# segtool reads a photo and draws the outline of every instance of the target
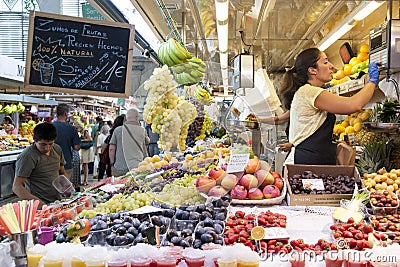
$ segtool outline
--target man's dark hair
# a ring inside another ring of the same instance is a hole
[[[103,120],[101,116],[97,116],[99,117],[96,117],[95,121],[96,119],[96,122],[100,123],[99,122],[103,121]]]
[[[68,105],[63,103],[64,104],[59,104],[56,109],[56,112],[57,116],[62,116],[69,112],[69,107]]]
[[[34,133],[33,137],[34,141],[39,141],[44,140],[49,141],[53,141],[56,139],[57,135],[57,130],[53,124],[49,123],[39,123],[34,129],[33,133]]]

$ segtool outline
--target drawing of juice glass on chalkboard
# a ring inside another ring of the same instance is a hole
[[[54,67],[51,63],[42,63],[39,65],[40,73],[40,78],[42,83],[45,84],[51,84],[53,79]]]

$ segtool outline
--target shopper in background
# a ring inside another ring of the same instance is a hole
[[[74,126],[70,125],[67,121],[69,112],[69,108],[67,104],[59,104],[56,109],[57,119],[53,124],[57,130],[57,137],[55,143],[59,145],[62,149],[66,162],[65,169],[67,174],[67,178],[71,180],[73,169],[72,165],[73,151],[79,151],[80,147],[80,141],[77,130]]]
[[[297,164],[336,165],[336,145],[332,139],[333,126],[336,120],[335,114],[349,114],[360,110],[369,102],[372,97],[379,80],[379,76],[378,63],[372,61],[369,66],[369,80],[359,92],[350,97],[344,97],[333,94],[321,87],[331,80],[334,70],[333,65],[329,62],[325,53],[316,48],[310,48],[301,52],[297,57],[293,68],[286,72],[282,86],[278,92],[285,108],[290,111],[289,142],[293,144],[293,148],[290,152],[285,164]]]
[[[99,172],[98,179],[101,180],[103,179],[104,173],[106,173],[107,177],[111,177],[112,173],[109,155],[109,143],[113,134],[114,131],[117,127],[122,126],[125,120],[125,114],[123,114],[118,116],[115,120],[113,125],[109,132],[109,134],[105,140],[102,146],[101,150],[102,155],[100,159],[101,163],[99,167]]]
[[[17,134],[17,130],[14,122],[10,116],[5,116],[3,120],[4,130],[5,128],[6,133],[10,135],[13,134]]]
[[[94,159],[93,140],[91,136],[90,132],[88,128],[83,129],[79,128],[81,131],[81,137],[80,135],[81,143],[81,149],[80,151],[81,161],[83,172],[84,178],[83,185],[88,185],[89,168],[88,164],[94,161]],[[87,144],[91,144],[90,146]]]
[[[137,167],[140,162],[147,156],[147,146],[149,142],[145,129],[139,124],[139,114],[137,109],[131,109],[127,111],[126,118],[124,125],[116,128],[111,138],[109,150],[110,161],[113,176],[121,176],[126,174],[130,170]]]
[[[106,163],[102,163],[102,161],[101,159],[103,155],[106,158],[110,158],[107,156],[109,155],[104,155],[104,153],[107,153],[108,154],[108,151],[106,152],[103,150],[102,149],[104,142],[108,136],[109,134],[110,127],[107,125],[103,125],[101,129],[101,132],[99,136],[97,137],[96,150],[97,153],[99,158],[98,165],[99,172],[97,173],[99,174],[98,179],[99,180],[103,179],[104,174],[104,170],[102,175],[100,179],[100,169],[103,167],[105,171],[105,167],[102,166],[102,164],[106,165]],[[94,167],[97,168],[96,164]]]
[[[98,175],[98,166],[100,161],[99,152],[95,146],[94,151],[94,156],[93,175],[93,179],[96,179]],[[101,133],[101,130],[105,123],[102,119],[98,124],[98,128],[97,128],[95,133],[92,132],[91,136],[93,136],[93,143],[96,147],[98,137]]]
[[[61,147],[54,143],[57,136],[57,130],[53,124],[47,123],[40,123],[34,129],[34,133],[33,138],[35,143],[25,149],[24,149],[18,157],[16,163],[15,176],[13,184],[13,191],[19,198],[28,200],[32,199],[36,199],[40,201],[39,209],[43,205],[53,202],[61,198],[60,194],[56,191],[51,182],[60,175],[67,175],[64,168],[65,161]]]
[[[81,176],[80,151],[78,150],[72,150],[72,172],[71,181],[74,185],[77,190],[81,184]],[[84,125],[80,121],[76,120],[77,121],[73,121],[73,125],[76,129],[79,134],[82,132]]]
[[[149,124],[145,128],[150,141],[149,142],[148,148],[149,156],[152,157],[152,156],[160,154],[160,151],[157,143],[159,139],[159,134],[157,133],[152,132],[151,128],[151,124]]]
[[[287,125],[285,129],[285,132],[288,139],[289,137],[289,130],[290,122],[289,124],[290,118],[290,110],[288,110],[283,113],[279,115],[273,116],[275,117],[265,118],[258,118],[258,122],[263,123],[269,124],[280,125],[286,123],[287,123]],[[291,150],[292,146],[293,145],[289,142],[285,142],[287,143],[279,144],[276,146],[280,147],[278,148],[285,152],[289,152]]]

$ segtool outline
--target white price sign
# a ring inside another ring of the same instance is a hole
[[[243,172],[249,160],[249,153],[245,153],[247,154],[232,154],[230,155],[230,159],[228,164],[226,172],[229,173]]]

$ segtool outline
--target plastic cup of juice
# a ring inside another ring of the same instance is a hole
[[[326,266],[335,267],[342,267],[342,265],[344,261],[342,253],[341,253],[338,251],[330,251],[325,254],[325,260]]]
[[[237,267],[237,261],[236,259],[232,259],[226,258],[227,259],[219,258],[217,261],[218,267]]]
[[[168,255],[164,255],[162,256],[161,256],[156,259],[157,267],[175,267],[176,265],[176,260],[174,256]]]
[[[181,261],[182,257],[183,248],[179,246],[173,246],[166,249],[165,254],[169,255],[174,256],[176,260],[176,264],[177,264]]]
[[[63,261],[62,259],[58,259],[44,258],[43,263],[43,267],[62,267],[63,265]]]
[[[105,260],[97,259],[99,260],[94,259],[90,259],[85,262],[86,263],[86,267],[106,267],[106,265]]]
[[[37,267],[39,266],[39,262],[42,258],[44,256],[43,253],[37,253],[28,251],[27,254],[27,267]]]
[[[133,267],[150,267],[150,265],[152,261],[150,258],[146,257],[137,257],[130,260],[130,266]]]
[[[304,267],[305,265],[305,254],[302,252],[297,252],[295,253],[291,253],[289,256],[289,261],[292,267]]]
[[[203,251],[196,249],[185,249],[182,254],[183,258],[188,266],[189,267],[200,267],[204,265],[205,257],[205,255]]]
[[[76,257],[72,257],[71,262],[71,267],[86,267],[86,263],[80,258]]]

